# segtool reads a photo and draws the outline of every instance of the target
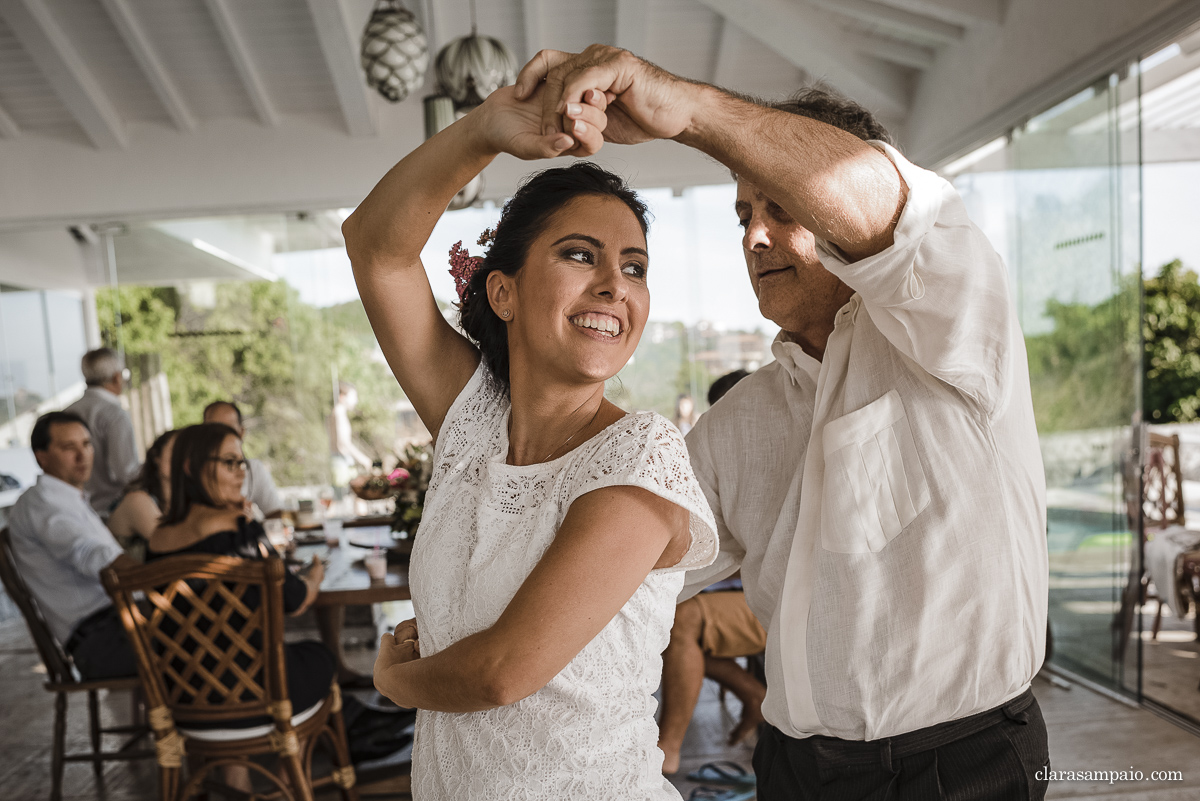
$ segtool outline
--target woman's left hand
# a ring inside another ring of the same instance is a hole
[[[417,625],[415,619],[409,619],[398,624],[393,633],[382,635],[377,657],[374,668],[374,675],[377,681],[381,673],[392,666],[409,662],[420,658],[420,652]]]
[[[492,152],[505,152],[524,160],[570,155],[583,157],[592,155],[603,146],[603,132],[607,122],[604,112],[606,101],[602,93],[594,93],[587,102],[572,108],[570,118],[565,120],[566,134],[555,131],[542,133],[541,97],[539,92],[527,100],[516,100],[513,87],[502,87],[492,93],[472,115],[478,114],[478,122]]]

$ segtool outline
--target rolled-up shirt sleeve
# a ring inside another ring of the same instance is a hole
[[[983,233],[968,218],[964,202],[949,182],[932,172],[917,167],[888,145],[874,143],[894,164],[909,188],[906,203],[895,230],[893,244],[879,253],[852,263],[832,243],[818,242],[818,251],[824,266],[859,294],[874,323],[891,343],[930,374],[951,385],[980,405],[988,417],[999,413],[1007,400],[1010,345],[1019,330],[1012,305],[1005,265]]]
[[[70,565],[81,574],[98,577],[101,571],[124,552],[109,532],[89,526],[78,517],[62,512],[50,512],[45,526],[39,534],[39,541],[55,559]]]

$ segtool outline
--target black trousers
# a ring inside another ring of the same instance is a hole
[[[759,801],[1042,801],[1049,783],[1035,775],[1049,764],[1045,722],[1030,690],[999,708],[877,742],[847,741],[829,737],[790,738],[773,727],[764,726],[753,758]]]
[[[108,606],[85,619],[77,625],[65,647],[84,681],[133,676],[137,673],[136,659],[128,640],[115,607]]]

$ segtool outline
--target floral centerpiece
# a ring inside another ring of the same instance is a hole
[[[384,474],[377,461],[375,473],[358,477],[351,481],[350,487],[357,496],[365,500],[375,501],[393,497],[395,504],[392,531],[406,531],[411,539],[422,518],[424,504],[432,468],[432,444],[425,443],[420,445],[408,444],[397,459],[397,463],[390,473]]]
[[[395,513],[392,525],[393,531],[407,531],[410,539],[414,536],[421,520],[432,469],[432,443],[425,443],[420,445],[409,444],[405,448],[396,466],[387,477],[395,498]]]

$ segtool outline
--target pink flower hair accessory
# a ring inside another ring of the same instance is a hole
[[[460,304],[465,301],[469,285],[473,277],[483,263],[483,257],[471,256],[460,240],[451,247],[449,258],[450,268],[449,272],[455,278],[456,288]]]

